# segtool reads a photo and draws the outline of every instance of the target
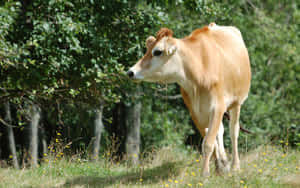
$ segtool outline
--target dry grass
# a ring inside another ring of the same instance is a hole
[[[167,147],[147,156],[139,166],[128,166],[124,161],[120,163],[112,163],[109,155],[103,156],[99,162],[90,162],[74,157],[67,161],[63,156],[58,160],[50,157],[45,161],[38,168],[17,170],[11,169],[0,169],[0,177],[1,187],[108,187],[172,187],[209,187],[213,188],[230,187],[246,188],[279,187],[300,187],[300,151],[288,150],[279,147],[267,146],[263,146],[241,155],[241,171],[238,173],[231,172],[222,176],[218,176],[213,173],[214,166],[212,163],[212,175],[207,180],[201,176],[201,156],[196,152],[189,152],[180,150],[175,147]]]

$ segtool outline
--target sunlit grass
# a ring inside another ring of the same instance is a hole
[[[245,154],[241,154],[241,172],[230,172],[221,176],[214,175],[214,164],[211,165],[211,177],[205,178],[201,176],[201,170],[202,158],[200,154],[196,152],[181,151],[175,147],[167,147],[154,152],[143,159],[141,165],[131,166],[127,165],[126,161],[114,162],[111,160],[112,154],[108,152],[101,156],[98,162],[93,162],[80,158],[80,155],[67,158],[64,153],[57,156],[61,151],[47,154],[39,167],[32,169],[28,168],[19,170],[11,169],[0,169],[0,186],[3,187],[209,187],[213,188],[220,187],[256,188],[267,187],[300,187],[300,152],[281,147],[271,146],[262,146]]]

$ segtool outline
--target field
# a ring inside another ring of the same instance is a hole
[[[238,173],[231,172],[222,176],[213,174],[214,164],[212,164],[212,176],[206,179],[201,176],[201,156],[198,152],[192,151],[189,152],[180,150],[175,147],[168,147],[155,151],[144,158],[139,166],[130,166],[123,162],[112,162],[110,153],[106,153],[98,162],[90,162],[74,155],[70,160],[63,157],[56,159],[51,156],[47,156],[42,164],[38,167],[33,169],[25,168],[18,170],[7,168],[0,169],[0,181],[1,187],[109,187],[199,187],[222,188],[220,187],[255,188],[261,188],[266,187],[270,188],[289,187],[300,187],[300,151],[292,150],[275,146],[261,146],[247,153],[241,155],[241,171]]]

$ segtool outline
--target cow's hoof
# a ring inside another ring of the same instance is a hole
[[[228,173],[230,170],[230,166],[231,165],[227,164],[225,165],[223,171],[224,169],[224,173]]]
[[[232,168],[232,170],[236,172],[240,171],[240,165],[233,165]]]
[[[227,174],[230,170],[230,165],[226,165],[224,166],[220,167],[222,168],[216,168],[216,174],[218,175],[222,175]]]
[[[209,177],[210,176],[210,172],[208,170],[204,170],[202,173],[202,176],[205,177]]]

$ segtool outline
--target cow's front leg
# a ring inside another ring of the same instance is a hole
[[[203,172],[203,176],[209,176],[209,164],[210,158],[214,150],[216,142],[216,137],[218,133],[219,129],[225,109],[225,107],[223,103],[218,103],[214,108],[211,113],[210,115],[209,128],[205,137],[202,144],[202,150],[204,155]]]

